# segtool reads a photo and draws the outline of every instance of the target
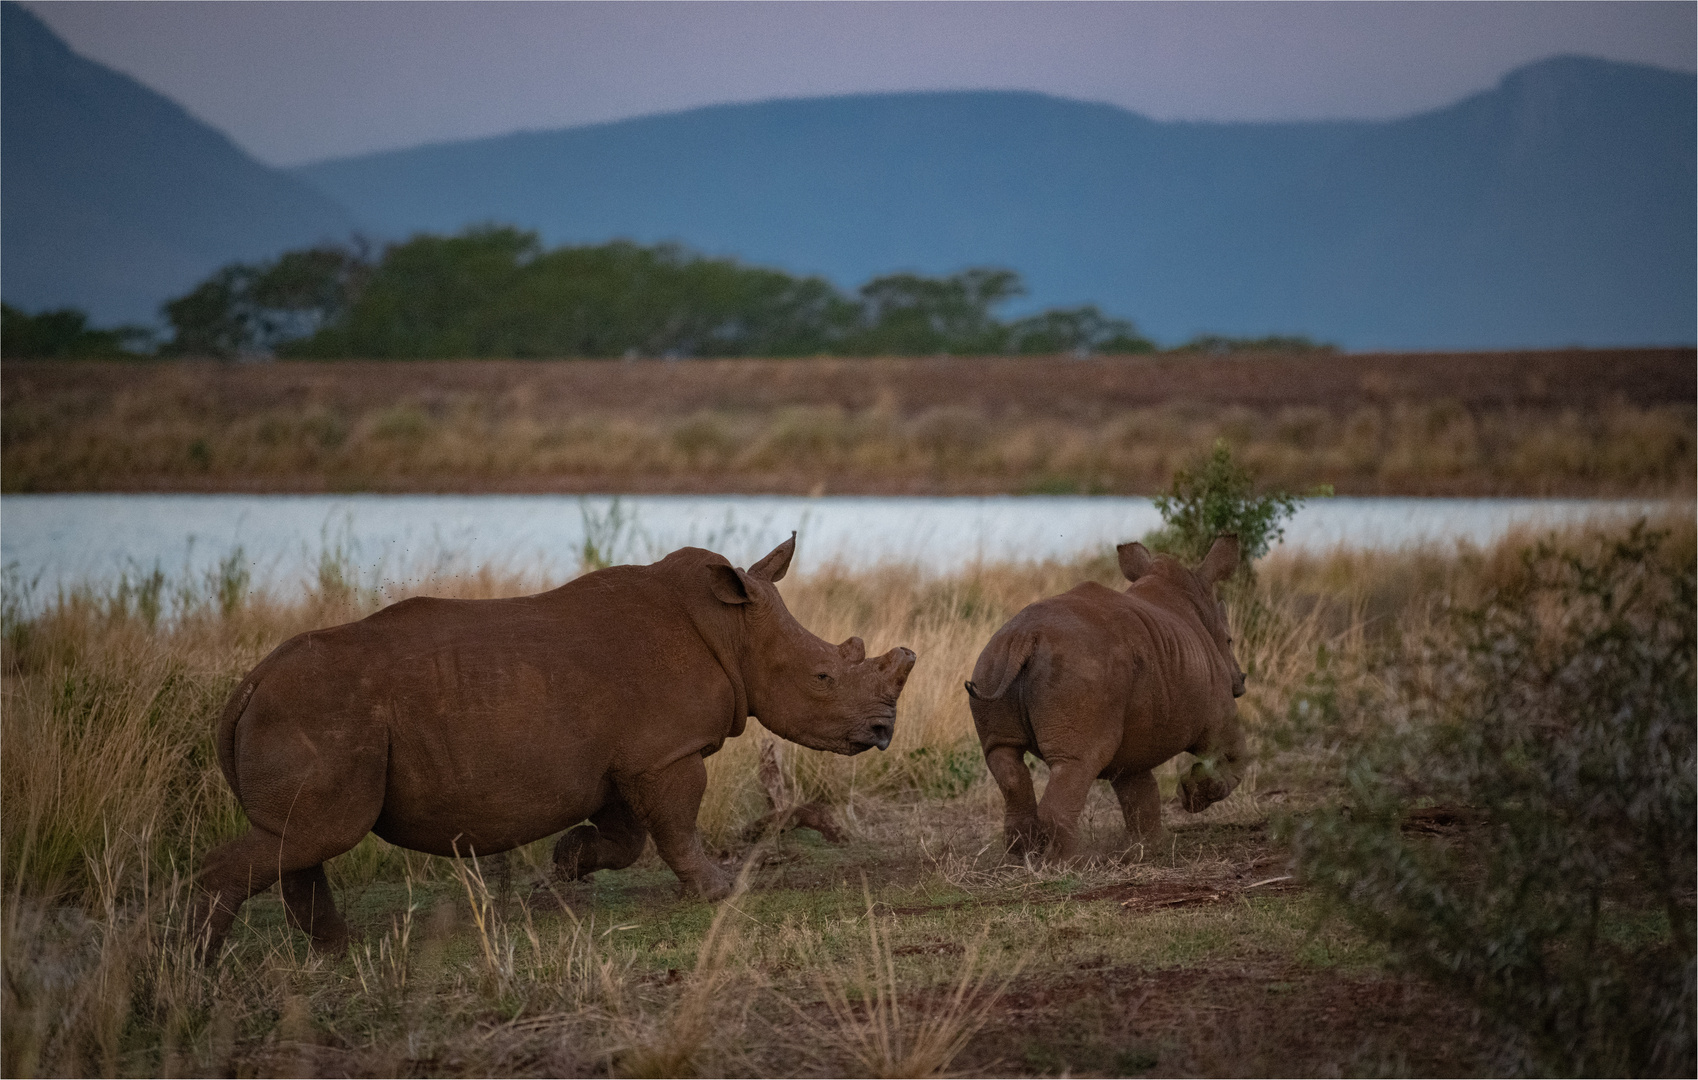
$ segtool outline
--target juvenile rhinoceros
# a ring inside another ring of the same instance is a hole
[[[1234,699],[1244,693],[1244,676],[1233,655],[1224,606],[1215,598],[1215,585],[1233,572],[1240,558],[1237,537],[1221,536],[1194,572],[1172,557],[1152,554],[1138,542],[1118,547],[1119,567],[1132,584],[1122,593],[1092,582],[1028,606],[996,632],[981,654],[966,690],[986,762],[1005,799],[1005,837],[1013,854],[1037,849],[1053,860],[1070,858],[1077,849],[1077,821],[1093,781],[1102,777],[1113,784],[1132,840],[1151,844],[1161,833],[1159,795],[1153,769],[1184,750],[1200,757],[1180,784],[1180,805],[1194,813],[1227,796],[1237,784],[1244,747]],[[1023,755],[1028,750],[1050,766],[1048,786],[1039,805]]]
[[[783,577],[794,551],[794,535],[745,572],[705,549],[684,548],[649,566],[615,566],[535,596],[488,600],[408,599],[354,623],[300,635],[279,646],[244,679],[225,708],[218,733],[218,760],[252,828],[209,854],[199,879],[201,928],[216,949],[245,899],[280,879],[288,918],[320,947],[340,948],[348,932],[333,903],[321,863],[352,848],[369,830],[399,846],[442,856],[498,853],[588,821],[594,826],[565,833],[555,850],[556,864],[571,877],[631,864],[649,835],[684,886],[712,899],[729,891],[724,875],[704,853],[695,824],[707,777],[703,759],[744,730],[748,716],[801,745],[848,755],[890,744],[897,700],[916,656],[902,647],[870,660],[859,637],[835,647],[809,633],[791,616],[773,583]]]

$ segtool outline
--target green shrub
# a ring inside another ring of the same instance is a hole
[[[1196,469],[1181,468],[1175,472],[1169,491],[1152,499],[1165,524],[1145,537],[1145,543],[1153,549],[1167,552],[1193,563],[1201,559],[1217,536],[1223,533],[1236,533],[1242,549],[1241,573],[1248,577],[1250,565],[1284,537],[1284,524],[1304,502],[1306,497],[1278,492],[1255,496],[1251,472],[1235,462],[1226,440],[1217,440],[1210,456]],[[1332,488],[1323,484],[1311,493],[1318,496],[1331,496]]]
[[[1377,674],[1382,693],[1365,704],[1395,731],[1344,754],[1345,804],[1298,820],[1292,837],[1302,871],[1352,920],[1410,966],[1455,988],[1523,1037],[1524,1067],[1551,1073],[1694,1075],[1694,888],[1698,809],[1695,797],[1694,565],[1664,550],[1664,536],[1641,526],[1581,554],[1544,544],[1525,552],[1519,572],[1479,606],[1453,612],[1445,630],[1400,650]],[[1345,715],[1341,730],[1363,730]]]

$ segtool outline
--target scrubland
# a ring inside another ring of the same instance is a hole
[[[7,363],[0,371],[0,491],[439,491],[832,493],[836,494],[1155,493],[1178,466],[1225,439],[1266,484],[1300,490],[1328,482],[1341,494],[1466,495],[1661,495],[1690,493],[1696,476],[1694,353],[1689,349],[1418,355],[1176,355],[1106,358],[958,358],[829,360],[321,363]]]
[[[1431,668],[1409,642],[1462,650],[1450,612],[1515,589],[1544,561],[1613,550],[1623,537],[1576,529],[1536,559],[1530,534],[1491,547],[1269,555],[1227,598],[1249,691],[1239,704],[1256,762],[1231,798],[1194,817],[1168,807],[1166,851],[1126,853],[1111,792],[1096,791],[1086,815],[1087,858],[1065,868],[1005,863],[998,847],[1001,801],[983,769],[961,686],[988,635],[1024,604],[1086,580],[1118,581],[1111,551],[1070,563],[965,566],[942,576],[902,567],[794,574],[780,588],[800,622],[831,641],[860,633],[874,653],[901,643],[920,653],[888,752],[843,758],[777,743],[756,724],[711,759],[703,834],[742,875],[739,893],[719,906],[682,898],[652,850],[632,869],[569,884],[548,877],[548,843],[477,863],[423,857],[370,838],[327,868],[358,939],[345,957],[314,956],[286,926],[275,892],[253,898],[219,962],[199,968],[178,935],[196,858],[242,825],[212,753],[215,715],[246,669],[291,633],[360,616],[395,598],[328,556],[299,598],[250,593],[239,576],[66,593],[24,609],[18,582],[8,582],[0,677],[5,1074],[227,1075],[934,1075],[939,1074],[1480,1075],[1552,1069],[1538,1039],[1385,944],[1351,913],[1350,896],[1294,858],[1318,845],[1314,823],[1361,805],[1360,748],[1401,738],[1420,720],[1386,695]],[[1664,906],[1611,896],[1602,912],[1610,949],[1632,958],[1677,956],[1691,1013],[1690,877]],[[757,763],[768,744],[794,797],[828,803],[845,836],[837,844],[806,828],[772,836],[747,831],[768,809]],[[1392,819],[1389,843],[1466,848],[1469,808]],[[426,580],[408,591],[474,597],[528,592],[554,583],[489,572]],[[1694,524],[1682,517],[1635,553],[1690,582]],[[1634,1068],[1676,1071],[1690,1063],[1690,1022],[1685,1050]],[[1566,609],[1542,605],[1539,618],[1560,627]]]

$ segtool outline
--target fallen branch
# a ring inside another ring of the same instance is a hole
[[[796,827],[816,830],[828,843],[841,844],[847,839],[829,807],[818,801],[798,802],[785,782],[776,758],[776,743],[767,740],[761,747],[758,774],[770,811],[743,830],[744,842],[754,842]]]

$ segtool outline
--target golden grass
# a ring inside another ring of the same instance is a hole
[[[1086,942],[1137,971],[1274,948],[1293,958],[1330,941],[1320,967],[1377,963],[1355,938],[1310,938],[1279,896],[1248,892],[1234,915],[1141,915],[1147,939],[1127,940],[1101,904],[1067,906],[1070,894],[1279,877],[1278,855],[1231,846],[1286,808],[1330,797],[1326,766],[1342,731],[1297,746],[1281,741],[1293,705],[1309,688],[1321,657],[1346,689],[1378,644],[1426,627],[1443,606],[1514,578],[1529,533],[1496,545],[1390,552],[1274,553],[1228,602],[1250,688],[1240,707],[1258,762],[1236,794],[1197,818],[1178,819],[1174,850],[1128,864],[1112,797],[1097,791],[1086,814],[1087,861],[1065,869],[998,864],[999,795],[985,777],[961,687],[990,632],[1027,603],[1086,580],[1117,581],[1111,554],[1075,562],[971,566],[937,577],[899,566],[855,574],[829,566],[780,586],[799,621],[830,641],[860,633],[874,652],[902,643],[920,653],[888,752],[846,759],[782,744],[779,760],[798,796],[834,802],[851,835],[850,854],[790,839],[743,848],[737,836],[766,810],[757,778],[759,727],[714,756],[700,824],[709,843],[746,857],[745,880],[761,884],[717,909],[671,900],[672,879],[653,857],[591,886],[547,883],[545,841],[497,863],[428,859],[370,839],[329,865],[341,903],[365,935],[342,960],[313,957],[283,923],[276,896],[255,897],[221,966],[198,969],[180,938],[188,876],[206,847],[242,827],[211,750],[215,716],[243,672],[294,632],[357,617],[392,599],[330,574],[298,602],[260,594],[224,609],[210,593],[154,620],[109,596],[73,592],[33,616],[9,611],[0,648],[0,866],[4,872],[5,1074],[182,1072],[793,1073],[939,1074],[962,1066],[993,1071],[1017,1050],[976,1029],[1029,953],[1040,985],[1063,979]],[[487,574],[416,582],[408,591],[482,597],[534,590],[549,582]],[[1169,1067],[1214,1070],[1231,1046],[1178,1035]],[[1672,519],[1669,557],[1694,558],[1694,522]],[[867,893],[844,878],[849,857],[880,878]],[[937,914],[883,919],[891,903]],[[992,937],[980,952],[963,951],[985,925]],[[1261,1029],[1231,1036],[1250,1041],[1279,1042]],[[1597,542],[1580,530],[1564,543]]]
[[[523,491],[934,493],[1155,493],[1176,469],[1224,438],[1264,482],[1297,490],[1326,482],[1349,494],[1664,494],[1690,491],[1697,473],[1689,354],[1661,353],[1369,357],[1064,361],[747,361],[680,364],[552,363],[196,365],[8,365],[0,410],[0,490]]]

